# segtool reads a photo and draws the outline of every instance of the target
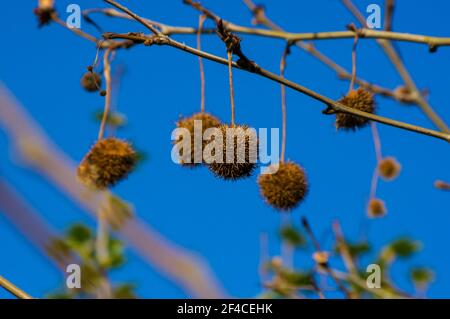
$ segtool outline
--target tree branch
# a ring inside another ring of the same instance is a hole
[[[255,65],[250,67],[246,64],[240,64],[233,61],[232,67],[249,72],[254,73],[291,88],[323,103],[335,112],[342,112],[358,116],[381,123],[414,132],[438,138],[450,142],[450,134],[429,129],[376,115],[354,109],[344,105],[307,88],[286,79]],[[142,43],[147,46],[156,45],[167,45],[192,54],[224,65],[228,65],[228,60],[223,58],[191,47],[163,35],[155,36],[147,36],[143,34],[135,33],[120,34],[112,33],[105,33],[104,37],[108,39],[126,39],[135,41],[137,43]]]
[[[15,296],[20,299],[33,299],[32,297],[22,290],[10,282],[5,278],[1,276],[0,277],[0,287],[2,287],[9,292]]]
[[[407,88],[416,98],[415,98],[417,105],[421,108],[423,112],[434,124],[438,128],[444,132],[449,132],[449,129],[447,125],[433,109],[425,99],[423,95],[418,88],[399,55],[392,45],[390,41],[386,39],[377,39],[377,42],[384,51],[388,58],[389,58],[403,80]],[[351,0],[341,0],[344,5],[365,28],[366,25],[365,18]],[[429,46],[431,51],[435,50],[438,46]]]

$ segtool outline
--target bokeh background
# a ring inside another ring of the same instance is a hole
[[[181,168],[171,161],[171,133],[179,116],[198,112],[200,105],[198,58],[169,47],[150,47],[138,46],[128,50],[119,50],[113,66],[124,68],[118,101],[118,110],[127,116],[129,125],[116,133],[119,137],[129,139],[149,155],[143,165],[113,191],[134,204],[136,214],[170,240],[204,257],[227,292],[234,297],[252,297],[262,291],[258,273],[261,234],[268,233],[270,255],[280,254],[280,242],[277,232],[281,220],[279,214],[264,204],[260,197],[255,177],[230,184],[216,179],[204,168],[192,170]],[[33,10],[36,1],[6,1],[1,12],[0,26],[2,41],[0,56],[0,78],[59,147],[75,160],[80,160],[96,138],[98,125],[91,115],[104,105],[99,94],[87,94],[79,85],[80,77],[95,57],[95,46],[55,24],[38,29]],[[331,222],[340,219],[345,234],[352,239],[358,239],[367,219],[365,209],[369,194],[371,178],[376,161],[370,129],[366,128],[355,133],[335,132],[333,117],[322,115],[323,104],[287,89],[288,116],[287,157],[303,165],[308,173],[311,189],[307,200],[292,213],[291,219],[298,224],[300,216],[307,216],[324,247],[332,244]],[[384,219],[370,221],[365,233],[376,250],[392,239],[406,234],[423,242],[423,250],[409,262],[395,264],[391,276],[404,289],[411,289],[407,274],[410,265],[427,265],[435,270],[436,278],[427,295],[435,298],[450,297],[450,255],[448,251],[450,220],[450,194],[434,189],[433,184],[436,179],[450,180],[449,164],[450,148],[443,141],[379,124],[384,155],[395,156],[402,165],[401,176],[392,183],[380,182],[377,195],[386,202],[388,213]],[[0,177],[13,186],[54,229],[61,232],[74,222],[86,223],[95,229],[95,223],[74,203],[35,173],[22,166],[12,152],[9,138],[0,127]],[[34,296],[41,297],[60,286],[63,278],[60,272],[0,213],[0,273]],[[288,30],[300,32],[342,30],[354,19],[338,1],[262,0],[269,17]],[[429,102],[446,121],[450,122],[448,87],[450,82],[449,63],[450,49],[444,47],[430,55],[425,44],[397,43],[405,63],[421,88],[429,90]],[[280,85],[244,72],[235,71],[236,121],[256,127],[281,127]],[[398,31],[444,36],[449,36],[448,15],[450,11],[450,2],[442,0],[428,1],[398,1],[395,13],[394,29]],[[347,91],[348,83],[337,79],[336,74],[306,53],[294,48],[288,59],[286,77],[336,100]],[[138,296],[148,298],[190,297],[128,249],[126,266],[112,274],[112,279],[136,282]],[[358,76],[392,89],[401,84],[401,79],[373,40],[360,40],[358,47]],[[143,16],[172,25],[197,26],[198,13],[178,0],[159,1],[121,1]],[[227,68],[205,60],[206,84],[206,109],[227,122],[230,116]],[[242,46],[247,55],[269,71],[277,72],[284,44],[281,40],[244,36]],[[418,108],[378,97],[379,114],[427,127],[433,126]],[[250,25],[251,14],[241,1],[204,0],[203,4],[226,19],[242,25]],[[353,39],[316,42],[317,47],[347,69],[351,69],[351,50]],[[107,31],[145,31],[139,24],[97,16],[96,20]],[[203,50],[226,56],[223,44],[215,35],[203,37]],[[101,0],[78,1],[82,9],[106,6]],[[57,0],[56,5],[62,18],[66,17],[65,7],[75,1]],[[308,254],[296,257],[296,265],[303,268],[312,263]],[[188,35],[175,37],[195,47],[195,36]],[[383,4],[382,0],[359,1],[357,6],[363,10],[371,3]],[[83,22],[82,29],[95,33],[95,29]],[[0,289],[0,298],[10,296]]]

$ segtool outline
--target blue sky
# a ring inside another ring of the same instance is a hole
[[[215,179],[206,168],[190,170],[179,167],[171,161],[171,133],[179,116],[192,114],[200,109],[198,58],[168,47],[136,47],[118,52],[114,66],[123,65],[126,71],[118,99],[118,109],[127,115],[129,126],[118,132],[118,137],[130,139],[150,157],[140,169],[113,191],[133,203],[139,216],[166,237],[184,247],[205,257],[228,293],[240,297],[256,296],[260,291],[258,273],[260,234],[269,233],[270,254],[278,254],[280,247],[276,232],[280,222],[279,214],[264,204],[260,197],[255,177],[231,184]],[[38,30],[33,12],[34,1],[8,1],[0,21],[3,46],[0,55],[0,77],[52,139],[73,159],[79,161],[97,136],[98,124],[92,120],[92,114],[104,104],[101,96],[84,92],[79,85],[79,79],[95,55],[95,46],[54,24]],[[288,89],[287,94],[288,114],[287,157],[305,166],[311,186],[307,200],[291,214],[296,224],[301,216],[306,216],[325,246],[331,244],[330,223],[338,217],[348,238],[357,239],[369,192],[371,176],[376,162],[370,129],[366,128],[355,133],[336,132],[332,118],[322,115],[323,104]],[[376,248],[401,235],[408,235],[423,242],[423,251],[406,263],[394,266],[393,276],[402,288],[411,289],[406,279],[409,265],[426,265],[435,269],[437,277],[429,292],[429,297],[450,297],[450,256],[447,252],[450,233],[449,194],[432,188],[436,179],[450,180],[448,144],[439,140],[386,126],[378,125],[385,155],[395,156],[402,165],[401,175],[392,183],[380,182],[377,195],[387,203],[388,214],[384,219],[371,221],[369,237]],[[9,137],[0,129],[0,169],[2,176],[59,232],[77,220],[96,226],[77,206],[39,176],[16,163],[12,155]],[[58,287],[62,280],[58,271],[0,214],[0,273],[38,298]],[[338,1],[263,0],[269,16],[287,30],[299,32],[341,30],[353,19]],[[255,127],[281,127],[279,85],[249,73],[235,71],[236,123],[245,123]],[[440,48],[436,54],[429,54],[426,45],[398,43],[403,59],[420,87],[430,91],[429,102],[446,121],[450,123],[450,111],[448,107],[449,60],[450,48]],[[450,33],[447,21],[450,2],[439,0],[430,5],[418,0],[399,2],[395,15],[394,28],[398,31],[444,36]],[[304,52],[294,48],[288,59],[287,78],[336,100],[348,90],[348,83],[339,80],[332,71]],[[112,275],[113,279],[135,281],[140,297],[187,297],[184,292],[163,277],[128,248],[126,266]],[[372,40],[361,40],[358,46],[358,76],[390,88],[396,88],[402,81],[379,47]],[[163,1],[122,2],[143,16],[174,25],[197,25],[198,14],[178,0]],[[205,60],[206,84],[206,109],[225,121],[230,121],[227,68]],[[244,35],[242,45],[245,53],[264,68],[277,73],[284,45],[283,41]],[[381,115],[428,127],[433,126],[418,109],[378,97],[377,104]],[[224,18],[243,25],[250,25],[251,15],[240,0],[220,1],[206,0],[202,3]],[[316,47],[350,70],[352,40],[319,41]],[[97,21],[108,31],[145,31],[139,24],[98,17]],[[225,57],[224,46],[216,36],[205,36],[202,45],[205,50]],[[102,1],[91,0],[80,3],[82,8],[105,6]],[[63,17],[66,6],[74,1],[60,1],[56,4]],[[189,35],[175,38],[195,46],[195,38]],[[383,3],[379,0],[357,1],[362,10],[370,3]],[[298,258],[298,268],[310,264],[308,259]],[[82,23],[83,30],[96,33],[91,26]],[[0,297],[8,296],[0,290]]]

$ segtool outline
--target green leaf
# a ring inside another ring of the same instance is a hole
[[[421,243],[408,238],[400,238],[390,243],[389,247],[391,251],[395,253],[398,257],[403,258],[407,258],[409,257],[421,249]]]
[[[280,230],[280,234],[281,238],[289,244],[295,247],[301,247],[305,246],[306,242],[299,230],[290,225],[288,226],[283,226]]]
[[[434,272],[430,269],[425,267],[416,267],[412,269],[411,270],[410,274],[412,280],[414,284],[419,285],[426,285],[433,281],[435,276]]]
[[[113,297],[116,299],[136,299],[137,297],[134,291],[136,287],[136,285],[131,283],[121,283],[123,284],[119,284],[114,288],[113,293]]]
[[[358,257],[365,254],[369,252],[371,248],[369,243],[367,242],[359,242],[355,243],[347,243],[350,255],[353,257]]]
[[[110,268],[117,268],[123,265],[125,261],[123,254],[123,244],[120,240],[111,238],[109,241],[108,246],[109,252],[108,257],[108,261],[107,266]]]
[[[86,226],[82,224],[77,223],[72,225],[71,225],[67,232],[66,238],[69,239],[74,242],[78,243],[83,244],[92,239],[92,233],[90,229]]]
[[[278,272],[279,277],[291,285],[298,287],[302,286],[311,285],[313,281],[313,278],[311,273],[310,272],[298,271],[292,271],[285,269],[283,269]]]

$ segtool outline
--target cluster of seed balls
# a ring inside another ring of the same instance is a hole
[[[251,142],[252,135],[247,131],[249,126],[241,125],[230,126],[222,123],[214,116],[204,112],[200,112],[188,117],[180,119],[177,123],[177,127],[187,129],[191,135],[191,148],[190,161],[181,161],[180,165],[188,167],[194,167],[200,164],[206,164],[214,175],[225,180],[237,180],[251,176],[256,166],[256,159],[258,148],[253,146]],[[115,138],[106,138],[96,142],[78,167],[78,176],[82,181],[99,189],[105,189],[115,184],[128,176],[135,166],[137,159],[136,153],[129,143]],[[304,169],[296,163],[290,161],[274,164],[267,170],[272,173],[261,174],[258,179],[261,195],[269,205],[280,211],[290,211],[299,205],[307,195],[309,187]],[[203,153],[206,143],[203,139],[202,150],[196,150],[199,154],[194,154],[194,121],[202,121],[202,135],[208,128],[216,128],[220,130],[224,138],[223,143],[222,161],[204,162]],[[345,105],[371,114],[375,109],[372,95],[362,88],[351,92],[339,101]],[[339,112],[336,116],[336,128],[355,129],[365,125],[369,122],[363,118]],[[81,84],[87,91],[92,92],[99,89],[101,82],[101,76],[92,72],[87,72],[81,80]],[[234,159],[233,163],[227,163],[227,140],[229,136],[226,131],[230,128],[234,129]],[[380,170],[384,171],[387,178],[391,177],[396,169],[392,169],[392,162],[383,164]],[[243,155],[238,150],[238,142],[245,138],[245,151]],[[383,210],[380,206],[372,204],[375,215]],[[195,158],[202,158],[202,163],[195,163]],[[173,142],[179,143],[180,139]]]
[[[180,119],[177,123],[177,128],[186,128],[191,133],[191,159],[190,163],[180,162],[181,166],[192,167],[199,165],[201,163],[194,163],[194,120],[202,120],[202,134],[209,128],[218,128],[222,134],[223,138],[222,162],[205,160],[202,156],[202,164],[207,165],[210,171],[217,177],[226,180],[236,180],[246,178],[251,176],[256,167],[256,161],[252,160],[257,158],[258,149],[256,145],[252,145],[252,140],[254,131],[248,131],[249,127],[245,125],[237,125],[233,126],[223,124],[215,117],[207,113],[201,112],[192,116]],[[292,162],[273,164],[268,170],[275,173],[260,175],[258,179],[261,195],[269,205],[280,211],[289,211],[298,206],[304,199],[308,191],[308,184],[305,172],[300,166]],[[231,137],[226,133],[230,128],[234,129],[234,141],[232,142],[234,147],[234,161],[230,163],[226,163],[227,153],[227,138]],[[245,149],[242,155],[237,149],[239,141],[245,140]],[[206,144],[203,141],[202,154]],[[181,138],[173,142],[179,143]],[[254,139],[256,142],[256,135]]]

